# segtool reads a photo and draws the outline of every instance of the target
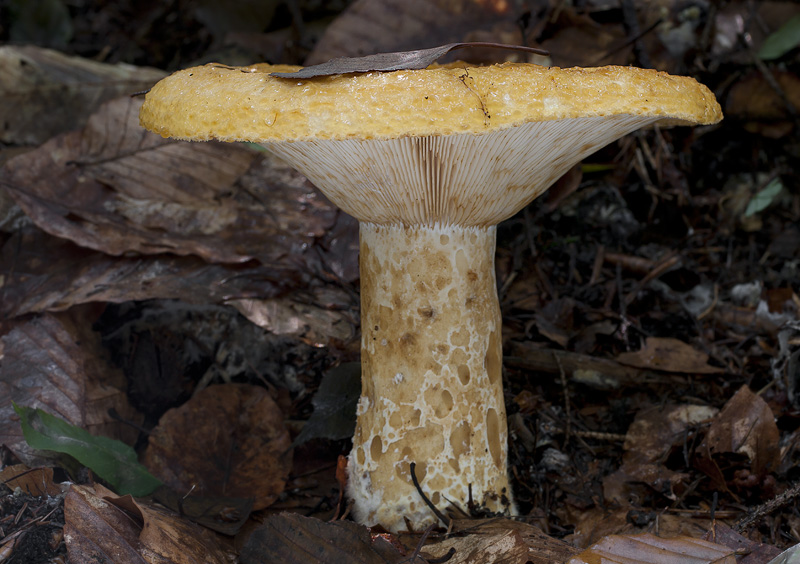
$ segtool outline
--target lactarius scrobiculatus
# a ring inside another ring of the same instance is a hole
[[[435,505],[446,509],[451,503],[465,510],[471,501],[492,511],[515,511],[507,470],[507,430],[502,381],[501,317],[494,270],[496,224],[520,211],[578,161],[629,132],[653,124],[711,124],[720,121],[722,113],[711,91],[693,79],[629,67],[549,68],[531,64],[502,64],[484,67],[453,65],[423,69],[342,74],[305,79],[277,78],[269,73],[294,71],[300,67],[257,65],[237,69],[211,64],[177,72],[158,83],[147,95],[139,117],[143,126],[161,135],[186,140],[249,141],[259,143],[304,173],[331,201],[360,221],[362,389],[348,470],[354,518],[367,525],[379,524],[392,531],[422,527],[438,521],[411,481],[411,462],[422,491]]]

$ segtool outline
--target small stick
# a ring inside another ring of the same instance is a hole
[[[410,466],[410,472],[413,484],[424,502],[440,521],[448,527],[450,527],[451,522],[449,518],[442,514],[429,499],[422,490],[415,473],[416,463],[411,461]]]

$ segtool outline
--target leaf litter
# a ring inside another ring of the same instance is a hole
[[[303,548],[330,541],[325,553],[396,561],[511,562],[566,561],[581,549],[626,557],[642,538],[622,536],[642,531],[699,537],[737,551],[739,562],[766,563],[800,536],[800,523],[790,512],[800,436],[794,375],[798,362],[797,212],[796,176],[791,165],[796,129],[792,110],[797,70],[791,50],[766,74],[755,58],[764,40],[800,11],[796,6],[764,1],[753,8],[761,25],[748,28],[749,45],[742,45],[740,23],[751,21],[744,3],[732,2],[713,12],[639,7],[631,14],[596,3],[559,9],[552,3],[368,0],[354,3],[327,26],[306,63],[474,40],[537,45],[550,50],[553,64],[630,63],[696,75],[721,95],[729,119],[715,130],[641,132],[592,157],[552,204],[537,202],[499,229],[497,273],[504,312],[505,363],[510,395],[511,463],[518,501],[526,519],[546,532],[530,537],[533,525],[500,521],[474,520],[451,536],[442,531],[388,537],[339,519],[348,512],[334,475],[347,448],[338,429],[309,424],[317,407],[339,407],[344,430],[348,407],[315,392],[331,367],[358,358],[356,230],[301,177],[249,147],[184,145],[143,137],[131,118],[138,100],[125,98],[101,107],[86,102],[82,67],[109,85],[120,70],[143,84],[157,76],[23,48],[3,47],[4,60],[25,60],[46,85],[10,99],[5,142],[39,144],[39,148],[2,148],[3,223],[1,262],[3,320],[0,324],[0,444],[32,466],[56,463],[24,443],[9,401],[49,410],[94,433],[114,436],[142,450],[147,440],[132,425],[153,429],[165,411],[189,401],[197,386],[258,385],[276,399],[292,440],[307,426],[321,435],[295,450],[294,471],[274,505],[255,514],[274,531],[253,542],[250,508],[240,497],[158,494],[170,511],[154,516],[94,484],[69,490],[93,501],[68,517],[70,555],[81,560],[93,539],[131,546],[130,561],[141,561],[151,548],[169,561],[211,561],[228,550],[209,544],[194,522],[251,543],[254,562],[276,553],[307,562],[295,546],[279,540],[296,528]],[[132,527],[117,534],[101,528],[88,510],[108,506],[111,498]],[[461,53],[471,60],[525,60],[527,55],[469,48]],[[47,88],[60,93],[69,122],[56,122]],[[308,39],[310,12],[304,6],[290,31]],[[60,459],[57,464],[83,483],[92,483],[79,466]],[[678,544],[702,562],[702,547],[685,538]],[[299,63],[311,44],[300,42],[287,49]],[[276,514],[281,508],[306,512],[318,519]],[[110,41],[109,63],[117,60],[120,36]],[[95,321],[110,350],[104,351],[90,327]],[[726,533],[722,521],[761,542]],[[268,330],[250,333],[240,329],[253,321]],[[213,36],[224,37],[228,23],[218,20]],[[165,12],[145,10],[152,27]],[[3,497],[2,514],[21,510]],[[34,482],[49,483],[49,475],[31,471]],[[170,536],[149,536],[157,522]],[[103,101],[121,92],[103,86]],[[268,237],[269,245],[252,245],[254,237]],[[166,457],[179,458],[179,443]]]

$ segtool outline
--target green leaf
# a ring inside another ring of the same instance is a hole
[[[779,178],[771,181],[762,189],[756,194],[752,198],[749,202],[744,213],[745,218],[760,212],[769,206],[783,189],[783,185]]]
[[[791,50],[800,45],[800,15],[792,18],[788,21],[780,28],[767,37],[758,52],[758,56],[764,60],[770,60],[779,58]]]
[[[149,473],[138,461],[135,451],[124,443],[107,437],[93,436],[88,432],[44,411],[14,404],[14,409],[21,419],[22,430],[27,443],[33,448],[69,454],[109,484],[119,495],[145,496],[161,485],[160,481]]]

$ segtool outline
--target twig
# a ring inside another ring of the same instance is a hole
[[[410,472],[413,484],[424,502],[439,520],[449,528],[451,524],[450,519],[440,512],[425,494],[422,490],[415,473],[416,462],[410,462]]]
[[[560,378],[564,399],[566,423],[565,430],[565,437],[563,447],[565,447],[569,444],[571,428],[571,411],[569,397],[569,390],[565,371],[558,356],[554,354],[554,357],[559,368]]]
[[[781,507],[788,504],[795,498],[800,496],[800,482],[796,482],[791,488],[769,500],[756,508],[746,516],[738,521],[733,527],[734,531],[740,533],[744,530],[750,527],[758,521],[769,515]]]

